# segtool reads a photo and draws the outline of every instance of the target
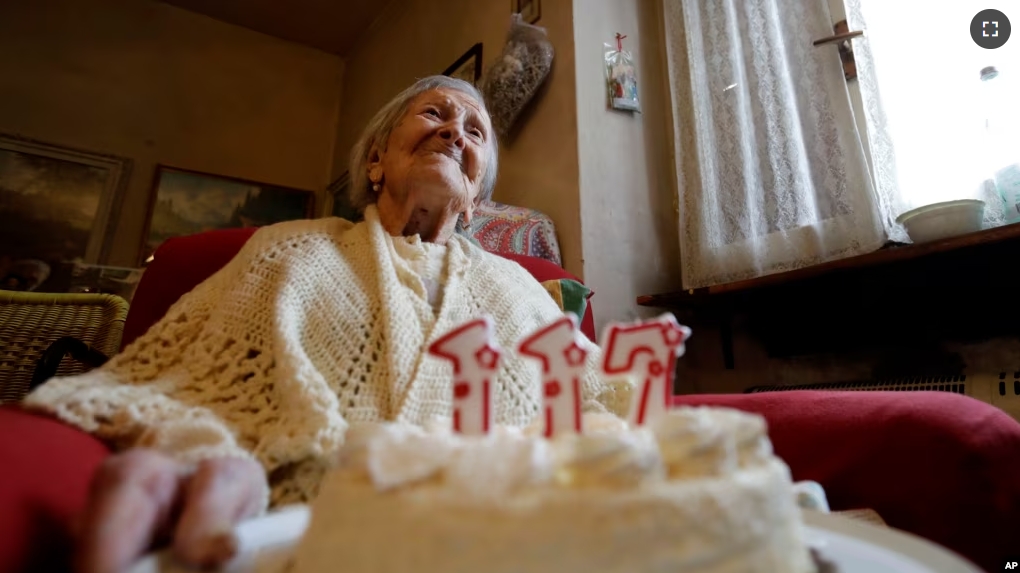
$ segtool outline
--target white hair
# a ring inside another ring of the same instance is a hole
[[[361,136],[352,148],[349,164],[349,170],[351,183],[349,197],[351,205],[359,212],[363,212],[366,207],[376,201],[377,195],[371,191],[371,183],[368,176],[368,157],[374,146],[379,145],[381,149],[385,149],[391,132],[403,116],[410,102],[419,95],[425,92],[442,88],[460,91],[474,98],[484,113],[488,115],[482,95],[476,87],[461,79],[438,75],[420,79],[399,94],[380,109],[368,123]],[[489,152],[487,166],[481,184],[478,200],[488,200],[491,196],[495,185],[498,168],[498,145],[495,133],[490,133],[487,139]]]

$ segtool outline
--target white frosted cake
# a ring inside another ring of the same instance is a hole
[[[789,468],[773,454],[763,418],[723,408],[676,408],[645,427],[633,428],[610,414],[585,415],[583,435],[566,434],[548,441],[538,429],[496,428],[485,436],[466,436],[449,431],[449,423],[423,428],[393,424],[352,425],[337,469],[326,478],[312,508],[312,523],[297,552],[292,571],[299,573],[342,571],[346,573],[562,573],[725,572],[804,573],[816,570],[803,538],[803,523],[793,495]]]

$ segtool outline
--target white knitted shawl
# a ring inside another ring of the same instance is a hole
[[[348,422],[386,419],[419,424],[451,412],[451,377],[449,364],[424,352],[429,344],[454,326],[487,312],[494,318],[498,342],[505,348],[562,313],[539,283],[518,264],[485,252],[460,236],[449,240],[445,264],[448,278],[438,310],[430,307],[422,279],[394,252],[393,239],[384,231],[374,207],[368,208],[364,223],[355,224],[336,218],[283,223],[258,230],[232,261],[173,305],[164,318],[103,367],[79,376],[50,380],[26,398],[25,407],[47,412],[112,444],[117,449],[138,446],[158,448],[189,464],[213,456],[254,456],[268,472],[273,504],[307,500],[314,496],[322,472],[341,445]],[[535,364],[507,352],[498,373],[496,423],[526,426],[536,415],[541,401]],[[604,410],[596,398],[612,401],[612,391],[596,375],[600,351],[592,343],[584,388],[585,410]]]

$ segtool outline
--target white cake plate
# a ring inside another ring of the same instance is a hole
[[[824,558],[837,564],[841,573],[982,573],[980,569],[952,553],[916,536],[895,529],[879,527],[828,514],[809,511],[805,513],[808,542],[818,549]],[[283,508],[263,517],[245,522],[238,527],[240,555],[221,571],[225,573],[278,573],[287,561],[308,525],[311,514],[306,505]],[[192,571],[175,563],[166,552],[145,556],[128,573],[192,573]]]

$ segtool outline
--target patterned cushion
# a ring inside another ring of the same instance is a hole
[[[556,236],[554,223],[548,216],[536,210],[489,201],[480,204],[474,212],[470,226],[466,229],[458,224],[457,232],[469,238],[486,251],[499,254],[513,254],[541,258],[562,267],[561,253]],[[361,216],[340,197],[335,197],[333,214],[356,222],[361,220]]]
[[[591,289],[579,282],[571,279],[544,280],[541,284],[564,312],[572,312],[577,316],[579,321],[585,314],[587,307],[587,302],[593,293]]]
[[[548,216],[536,210],[488,201],[482,203],[475,211],[466,234],[473,238],[482,248],[490,252],[518,254],[541,258],[562,266],[561,256],[553,222]]]

